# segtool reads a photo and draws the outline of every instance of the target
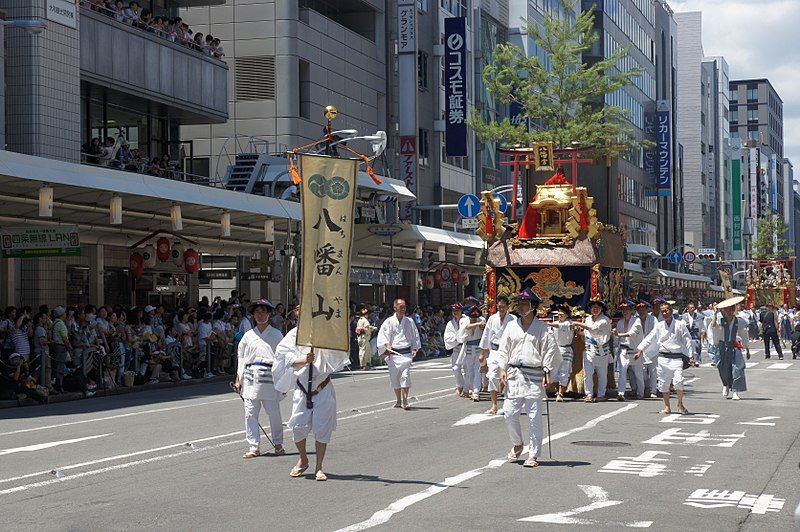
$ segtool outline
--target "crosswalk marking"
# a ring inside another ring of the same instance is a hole
[[[766,368],[768,369],[786,369],[792,366],[791,362],[787,363],[783,362],[785,363],[774,363],[771,365]]]

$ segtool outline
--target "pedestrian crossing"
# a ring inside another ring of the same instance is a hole
[[[746,365],[747,369],[758,367],[758,369],[777,370],[785,370],[793,367],[796,364],[793,362],[779,362],[764,361],[760,362],[747,362]],[[704,363],[699,367],[705,367],[709,368],[713,367],[711,363]]]

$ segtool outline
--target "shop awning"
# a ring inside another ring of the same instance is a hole
[[[474,249],[484,249],[485,243],[479,236],[463,233],[459,233],[442,229],[419,225],[411,224],[397,237],[397,242],[420,242],[429,243],[436,246],[442,244]]]
[[[264,240],[264,220],[274,220],[277,234],[287,230],[289,221],[301,219],[301,208],[299,203],[230,191],[224,189],[107,168],[83,165],[0,150],[0,206],[0,225],[11,226],[62,224],[78,225],[82,241],[124,246],[132,244],[153,231],[171,229],[170,210],[173,205],[180,205],[184,229],[176,232],[180,236],[197,241],[202,252],[234,255],[251,254],[267,246]],[[45,183],[53,188],[53,218],[38,217],[38,190]],[[122,198],[123,225],[110,225],[108,204],[115,194]],[[231,237],[221,237],[220,219],[223,212],[230,213]]]
[[[676,272],[668,270],[656,269],[656,273],[662,277],[667,278],[677,279],[689,281],[702,282],[710,284],[712,283],[712,279],[709,277],[701,275],[691,274]]]
[[[661,257],[662,255],[655,249],[649,246],[638,244],[628,243],[626,246],[626,250],[628,254],[633,254],[637,255],[642,254],[651,255],[655,257]]]

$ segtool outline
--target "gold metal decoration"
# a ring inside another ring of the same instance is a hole
[[[553,143],[551,142],[536,142],[534,145],[534,151],[535,171],[550,171],[554,170]]]
[[[338,111],[336,107],[331,105],[329,105],[325,107],[324,111],[324,115],[325,119],[329,121],[329,122],[333,120],[337,117],[338,113]]]

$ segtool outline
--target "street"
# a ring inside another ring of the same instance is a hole
[[[479,416],[488,406],[455,397],[448,358],[421,361],[414,365],[411,411],[392,409],[393,397],[385,370],[336,375],[339,420],[324,463],[329,482],[313,482],[313,466],[301,480],[287,476],[298,456],[286,430],[287,456],[244,460],[242,404],[225,383],[188,386],[67,403],[0,411],[0,503],[5,508],[3,530],[120,530],[139,529],[184,530],[362,530],[374,527],[390,530],[595,529],[647,528],[654,530],[788,530],[796,527],[800,416],[794,391],[800,384],[800,361],[764,360],[763,351],[755,349],[747,371],[748,389],[741,401],[723,400],[716,368],[687,369],[687,405],[692,415],[660,416],[661,400],[585,404],[577,401],[550,404],[552,461],[545,445],[540,468],[528,469],[504,459],[511,445],[501,416]],[[288,419],[291,401],[281,402],[284,422]],[[262,452],[271,450],[264,438]]]

